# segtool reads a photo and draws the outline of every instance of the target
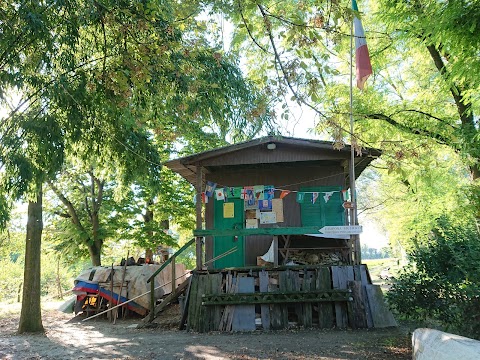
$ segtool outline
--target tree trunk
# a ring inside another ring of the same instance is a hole
[[[89,252],[92,265],[93,266],[101,266],[101,248],[98,248],[95,243],[89,243],[87,244]]]
[[[41,316],[41,303],[40,299],[41,285],[40,261],[41,257],[41,238],[43,229],[42,212],[42,192],[41,185],[37,185],[37,197],[36,201],[30,201],[28,205],[28,218],[26,232],[26,250],[25,257],[24,280],[22,304],[18,333],[33,332],[44,332]]]
[[[148,227],[148,223],[152,222],[154,217],[154,213],[151,207],[154,203],[152,199],[150,199],[147,203],[145,211],[145,214],[143,214],[144,222]],[[147,248],[146,250],[145,248],[145,257],[148,263],[149,262],[153,261],[153,251],[151,248]],[[154,238],[153,237],[153,232],[149,230],[148,234],[150,239]]]
[[[57,262],[57,268],[56,275],[58,294],[59,298],[63,300],[63,293],[61,281],[60,270],[60,260],[58,257]]]
[[[95,177],[92,169],[89,173],[91,177],[91,185],[90,189],[91,195],[91,211],[89,211],[92,228],[92,242],[88,244],[91,260],[93,266],[101,266],[101,253],[103,245],[103,239],[100,235],[100,219],[99,214],[103,198],[103,192],[104,182]]]

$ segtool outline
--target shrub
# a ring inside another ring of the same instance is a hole
[[[387,296],[391,307],[401,315],[411,319],[418,320],[432,319],[440,322],[446,330],[458,332],[463,335],[480,339],[480,247],[479,234],[474,222],[467,224],[460,224],[446,218],[440,218],[432,232],[430,241],[427,245],[419,247],[409,254],[410,264],[400,272]]]

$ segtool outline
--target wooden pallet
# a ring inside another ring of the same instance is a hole
[[[265,330],[276,329],[285,329],[294,326],[329,328],[370,328],[376,325],[384,327],[388,323],[394,325],[393,317],[385,316],[389,313],[384,303],[378,288],[372,285],[366,265],[354,266],[309,267],[299,268],[265,268],[225,270],[213,273],[197,272],[191,286],[188,306],[187,329],[200,332],[215,331],[243,331],[261,328]],[[372,308],[375,313],[372,317]],[[386,319],[383,324],[381,319]]]

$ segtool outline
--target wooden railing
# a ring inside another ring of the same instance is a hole
[[[150,297],[150,314],[149,312],[150,322],[154,321],[155,311],[155,282],[154,280],[157,275],[170,264],[172,265],[172,279],[171,284],[173,293],[175,289],[176,279],[176,273],[175,269],[176,257],[179,255],[195,242],[195,237],[185,244],[160,266],[160,268],[153,273],[146,282],[151,284]]]

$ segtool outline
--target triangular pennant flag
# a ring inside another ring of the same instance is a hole
[[[223,200],[223,201],[225,200],[225,196],[224,189],[222,188],[218,189],[216,189],[215,192],[216,200]]]
[[[303,192],[297,192],[296,202],[297,201],[299,203],[303,203],[304,201],[305,193]]]
[[[206,194],[206,192],[203,192],[201,193],[202,203],[206,203],[204,204],[208,203],[208,198],[209,198]]]
[[[332,192],[325,192],[323,197],[325,201],[325,203],[327,203],[335,191],[330,191]]]
[[[215,189],[217,185],[217,184],[210,181],[207,181],[206,186],[205,193],[207,197],[212,197]]]
[[[265,189],[264,185],[255,185],[254,188],[253,187],[255,197],[257,200],[265,198],[263,196],[263,194]]]
[[[280,195],[280,199],[286,198],[285,197],[289,194],[290,194],[291,191],[287,190],[282,190]]]
[[[292,192],[289,190],[282,190],[282,192],[280,194],[280,199],[282,199],[286,196]]]
[[[264,191],[264,199],[267,200],[272,200],[274,197],[274,193],[275,191],[274,186],[270,185],[266,185]]]
[[[345,201],[349,201],[350,199],[350,197],[349,190],[342,190],[342,200]]]
[[[245,199],[246,197],[247,190],[246,188],[242,188],[241,191],[240,195],[240,199]]]
[[[233,195],[234,193],[233,197],[236,198],[241,198],[241,196],[242,188],[238,187],[235,187],[234,190]]]
[[[313,192],[312,195],[312,203],[315,204],[315,203],[318,198],[319,194],[318,192]]]

